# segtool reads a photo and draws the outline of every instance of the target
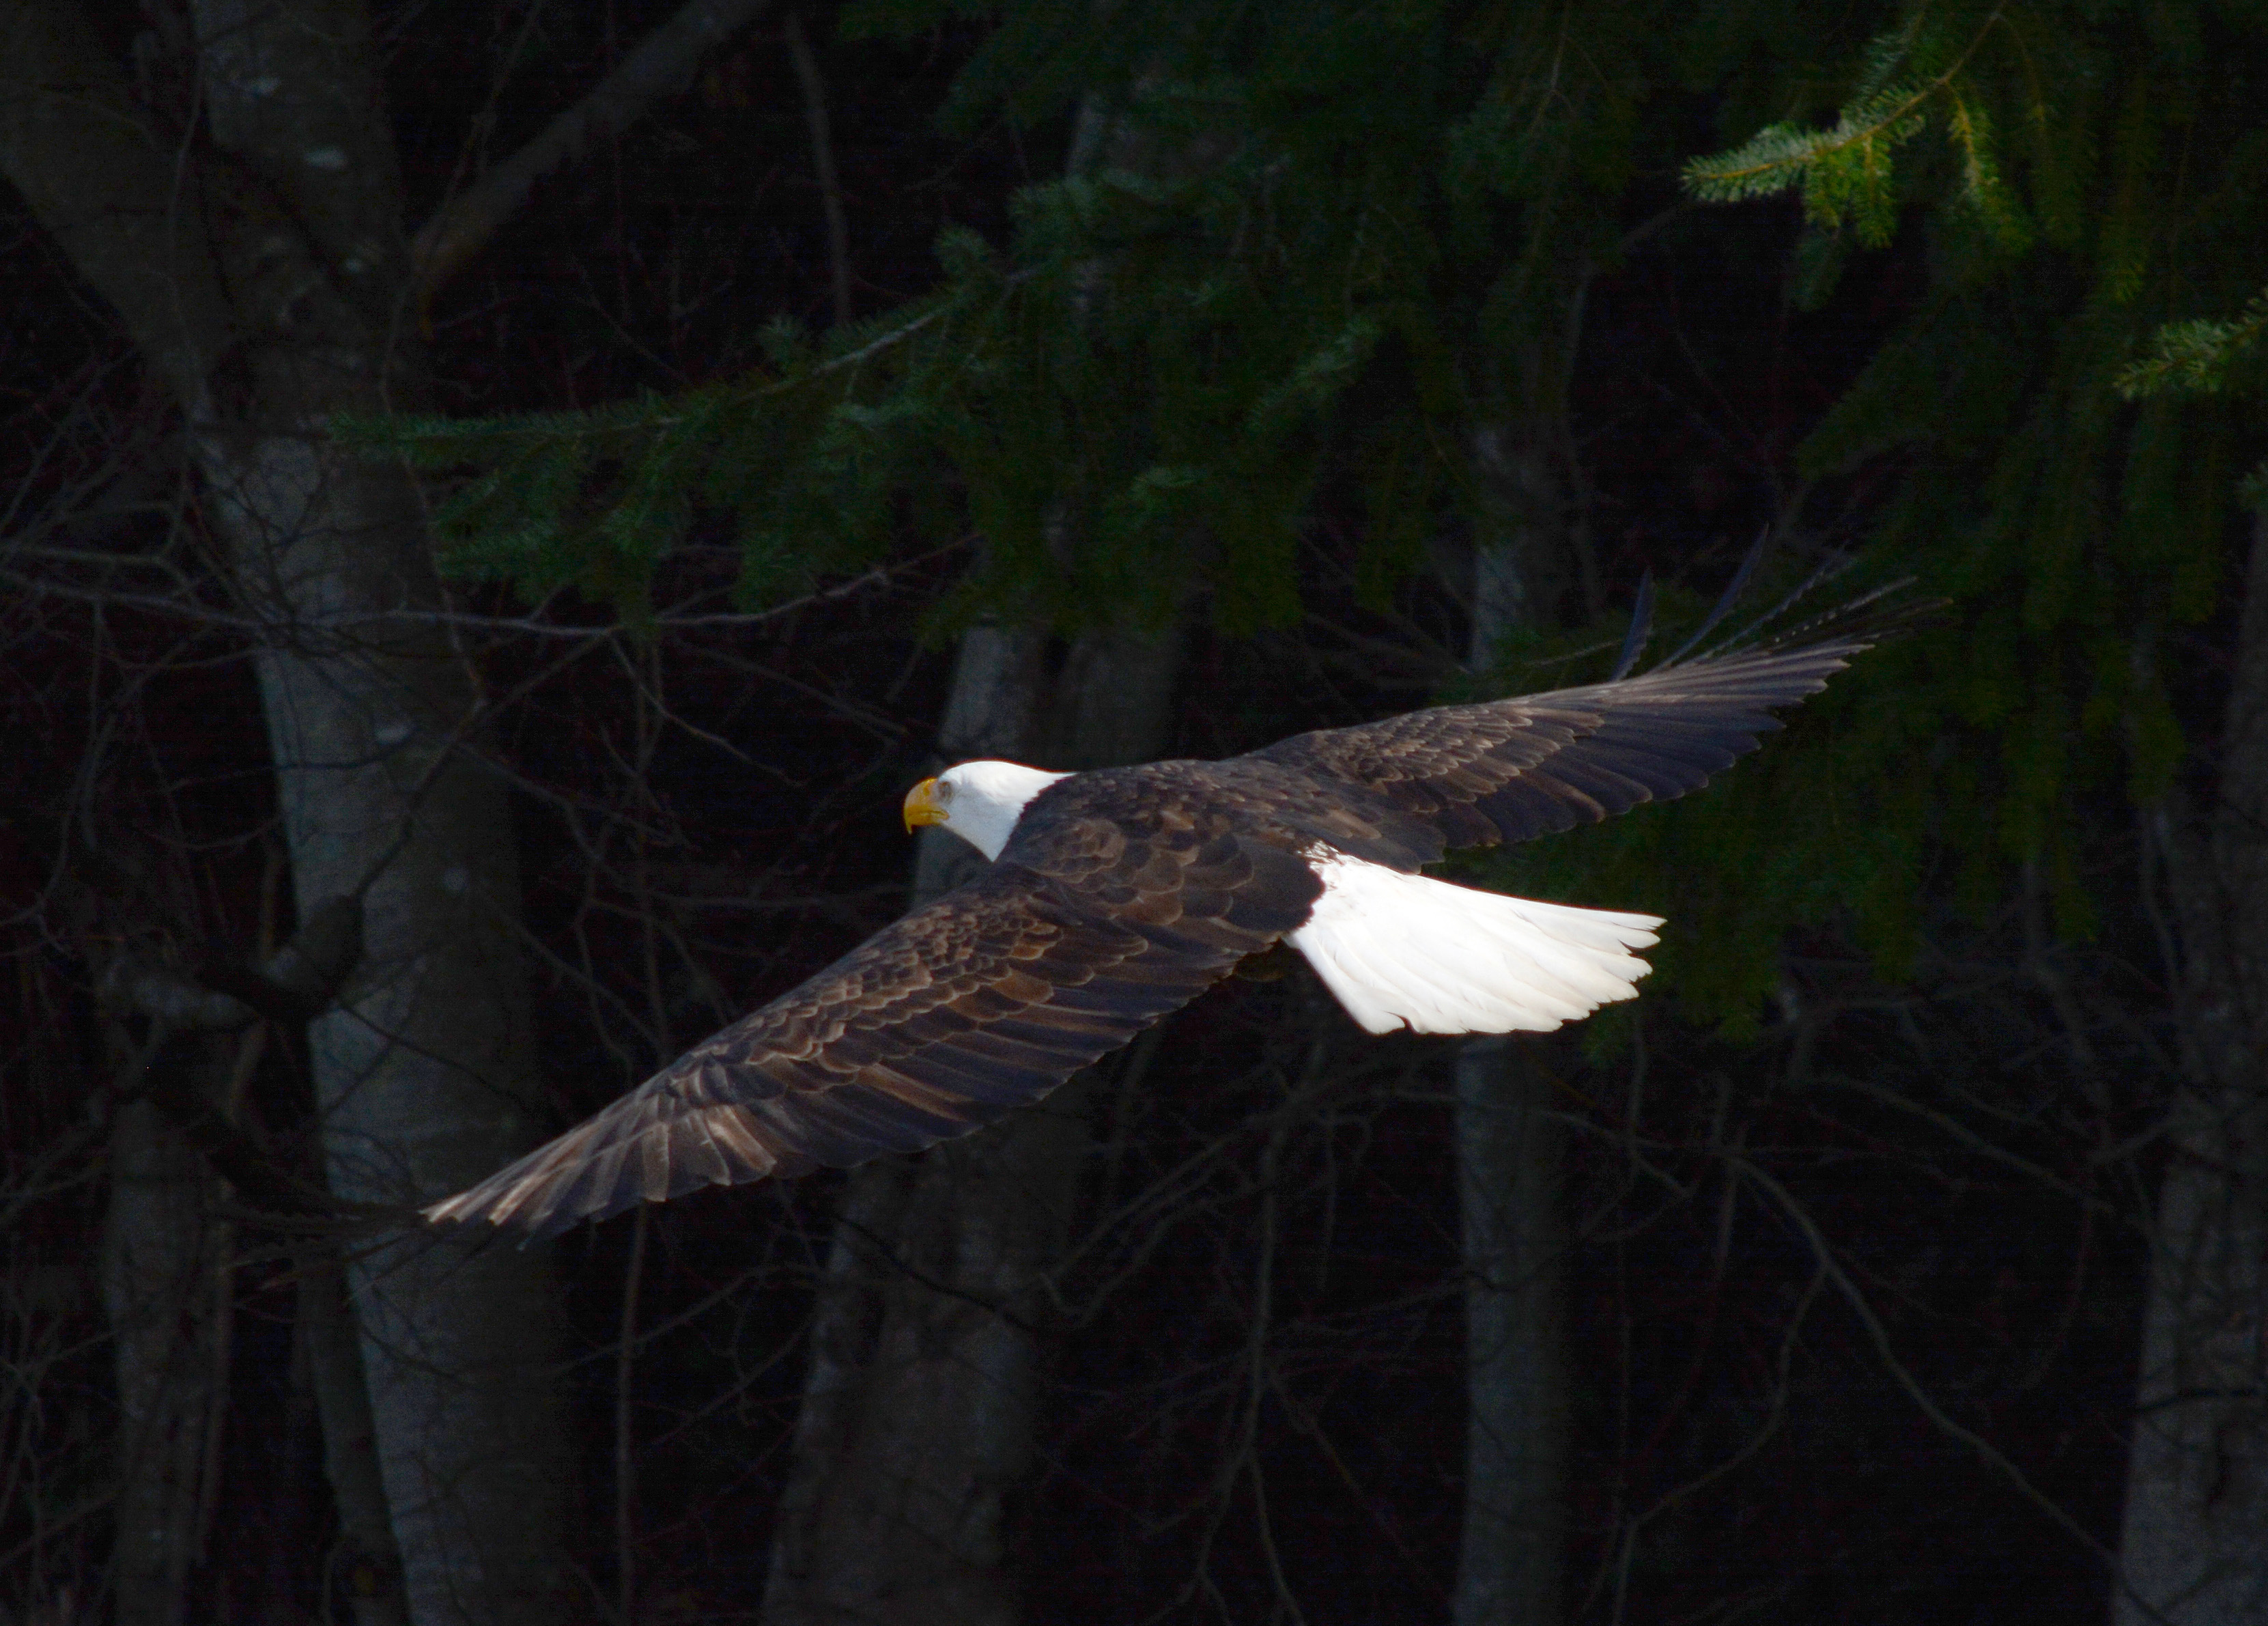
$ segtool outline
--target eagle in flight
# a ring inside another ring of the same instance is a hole
[[[1362,1028],[1442,1034],[1548,1031],[1634,994],[1661,919],[1492,894],[1424,875],[1447,850],[1525,840],[1695,791],[1778,727],[1771,710],[1800,702],[1882,635],[1879,623],[1805,643],[1671,661],[1641,675],[1521,698],[1431,708],[1360,726],[1312,732],[1224,761],[1174,760],[1064,775],[1002,761],[968,761],[915,786],[903,802],[906,826],[941,825],[994,861],[979,876],[906,915],[806,981],[705,1040],[618,1101],[492,1177],[423,1211],[435,1223],[481,1221],[534,1238],[696,1188],[852,1164],[961,1135],[1042,1096],[1280,942],[1299,952]]]

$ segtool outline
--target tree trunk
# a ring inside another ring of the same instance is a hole
[[[367,281],[295,292],[291,304],[242,312],[250,398],[240,413],[204,412],[195,427],[217,526],[231,544],[239,588],[265,628],[258,669],[298,898],[361,894],[367,915],[362,969],[340,1006],[310,1024],[309,1040],[332,1188],[351,1201],[415,1205],[463,1188],[526,1149],[537,1137],[533,1038],[515,929],[520,891],[504,787],[466,751],[479,709],[473,678],[424,611],[444,604],[425,543],[419,494],[405,470],[343,455],[323,433],[331,414],[413,404],[421,378],[401,336],[365,319],[399,307],[407,261],[390,152],[358,132],[382,130],[366,20],[354,5],[323,6],[321,18],[220,4],[201,9],[216,133],[271,173],[298,156],[346,152],[340,170],[365,176],[360,195],[335,200],[340,269]],[[559,1543],[567,1461],[552,1393],[559,1327],[542,1255],[417,1237],[361,1255],[349,1269],[381,1469],[412,1618],[424,1625],[557,1621],[571,1601]],[[277,82],[310,87],[303,105],[278,104]]]
[[[113,1343],[121,1418],[113,1578],[117,1626],[175,1626],[185,1618],[187,1581],[199,1556],[205,1469],[224,1386],[220,1332],[223,1281],[211,1202],[216,1183],[198,1154],[148,1099],[130,1099],[119,1108],[111,1128],[111,1194],[103,1238],[102,1283]],[[212,1041],[190,1039],[166,1065],[201,1066]]]
[[[432,605],[438,596],[423,563],[409,484],[397,471],[355,469],[310,437],[209,438],[207,469],[214,482],[232,481],[217,503],[240,570],[269,590],[262,614],[276,632],[259,666],[298,897],[366,889],[365,960],[340,1008],[310,1024],[309,1038],[332,1189],[353,1201],[419,1204],[474,1183],[534,1142],[533,1059],[525,989],[512,933],[519,887],[504,791],[449,741],[475,708],[471,685],[438,638],[376,621],[399,605]],[[553,1620],[568,1602],[558,1546],[565,1460],[551,1393],[557,1321],[541,1254],[416,1237],[361,1255],[349,1270],[382,1472],[413,1618],[421,1622]],[[308,627],[318,615],[372,616],[352,642]]]
[[[1570,1405],[1564,1332],[1567,1233],[1559,1197],[1565,1135],[1550,1112],[1548,1078],[1521,1040],[1480,1037],[1460,1046],[1455,1068],[1457,1147],[1467,1275],[1468,1467],[1454,1619],[1459,1626],[1547,1626],[1559,1619]]]
[[[1565,1137],[1551,1112],[1549,1081],[1528,1037],[1477,1037],[1459,1046],[1455,1065],[1455,1130],[1466,1277],[1467,1342],[1467,1476],[1454,1615],[1456,1626],[1550,1626],[1560,1617],[1570,1402],[1564,1341],[1565,1261],[1569,1242],[1559,1195]],[[1549,620],[1566,566],[1557,488],[1543,434],[1490,425],[1474,433],[1472,453],[1484,506],[1479,544],[1473,550],[1473,667],[1486,670],[1501,639],[1518,626]]]
[[[2268,814],[2268,517],[2258,518],[2223,744],[2218,799],[2199,838],[2176,831],[2167,843],[2183,934],[2190,1081],[2176,1105],[2152,1254],[2122,1547],[2118,1626],[2253,1626],[2268,1618],[2268,853],[2258,834]]]
[[[164,144],[72,4],[0,0],[0,59],[12,81],[0,102],[0,165],[85,278],[115,305],[185,410],[241,595],[261,624],[258,667],[297,898],[362,897],[367,919],[362,972],[337,1009],[310,1026],[331,1181],[341,1195],[364,1201],[423,1201],[487,1174],[534,1140],[528,1007],[514,938],[518,890],[505,795],[460,749],[477,707],[471,678],[423,611],[439,606],[416,489],[404,471],[341,455],[323,432],[331,412],[413,404],[420,370],[398,327],[409,284],[401,203],[366,12],[357,0],[205,0],[193,8],[216,161]],[[556,1318],[541,1255],[420,1242],[364,1254],[351,1272],[381,1466],[413,1615],[422,1624],[558,1620],[568,1600],[559,1545],[565,1459],[551,1394]]]
[[[764,1626],[833,1626],[871,1620],[895,1626],[1007,1626],[1020,1613],[1007,1557],[1010,1500],[1028,1466],[1040,1372],[1044,1274],[1066,1241],[1090,1134],[1086,1113],[1096,1075],[1093,1069],[989,1129],[910,1159],[887,1159],[851,1171],[814,1322],[812,1359],[763,1607]],[[1155,758],[1167,736],[1186,630],[1179,620],[1155,638],[1120,630],[1076,639],[1048,694],[1040,638],[982,625],[963,637],[939,741],[951,759],[996,757],[1074,771]],[[1068,167],[1076,174],[1108,164],[1154,171],[1174,156],[1091,99],[1081,111]],[[914,902],[924,902],[981,869],[985,861],[956,837],[928,830],[917,860]],[[1072,547],[1078,516],[1066,507],[1053,517],[1057,546]],[[1081,308],[1099,297],[1100,276],[1086,279]]]
[[[332,1487],[340,1533],[328,1567],[347,1600],[356,1626],[409,1626],[401,1554],[389,1516],[357,1326],[348,1299],[344,1270],[330,1244],[313,1244],[299,1251],[296,1312],[323,1446],[325,1474]]]
[[[1028,1466],[1047,1312],[1042,1278],[1065,1242],[1089,1139],[1090,1071],[992,1127],[915,1158],[882,1160],[852,1171],[814,1322],[811,1364],[762,1616],[768,1626],[834,1626],[872,1620],[896,1626],[1002,1626],[1018,1617],[1016,1590],[1006,1563],[1012,1498]],[[1035,757],[1055,766],[1088,767],[1154,757],[1165,739],[1181,638],[1096,637],[1073,646],[1049,707],[1040,705],[1039,643],[1031,636],[979,627],[963,639],[941,740],[951,756]],[[957,883],[985,861],[957,838],[931,830],[918,860],[917,903]]]

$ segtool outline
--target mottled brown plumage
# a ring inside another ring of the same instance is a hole
[[[1694,791],[1778,726],[1770,713],[1815,692],[1872,639],[1855,632],[1793,649],[1735,654],[1543,695],[1418,712],[1367,725],[1307,734],[1225,762],[1167,762],[1079,774],[1050,785],[1028,803],[990,870],[874,935],[849,956],[700,1045],[611,1107],[482,1184],[427,1210],[434,1221],[482,1220],[537,1236],[700,1186],[845,1165],[960,1135],[1052,1089],[1301,926],[1323,888],[1310,859],[1322,847],[1410,873],[1454,848],[1525,839]]]
[[[1425,710],[1366,725],[1298,735],[1219,766],[1233,769],[1248,762],[1291,770],[1328,797],[1336,787],[1352,787],[1388,805],[1378,849],[1366,852],[1329,838],[1357,855],[1404,868],[1432,862],[1450,849],[1526,840],[1624,812],[1645,802],[1675,799],[1701,787],[1780,726],[1771,712],[1816,692],[1874,638],[1852,634],[1783,651],[1740,654],[1664,668],[1616,681],[1515,698]]]
[[[898,921],[798,987],[709,1038],[615,1105],[484,1182],[428,1211],[434,1220],[483,1219],[538,1235],[710,1183],[731,1183],[852,1164],[961,1135],[1040,1096],[1180,1006],[1299,923],[1319,886],[1289,852],[1236,833],[1222,814],[1193,817],[1164,798],[1132,825],[1090,817],[1072,807],[1027,854],[1009,854],[976,880]],[[1173,777],[1156,765],[1109,776],[1116,781]]]

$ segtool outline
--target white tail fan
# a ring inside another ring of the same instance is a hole
[[[1326,851],[1311,854],[1325,888],[1307,922],[1285,939],[1303,955],[1356,1022],[1374,1034],[1406,1026],[1418,1032],[1444,1034],[1550,1031],[1606,1003],[1631,998],[1650,966],[1631,951],[1654,944],[1660,917],[1572,907],[1485,892]]]

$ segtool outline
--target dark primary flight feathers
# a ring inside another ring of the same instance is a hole
[[[1794,648],[1705,658],[1604,684],[1486,703],[1429,709],[1357,727],[1309,733],[1224,762],[1173,761],[1072,775],[1030,801],[992,868],[970,883],[902,918],[806,981],[716,1034],[585,1123],[427,1213],[435,1221],[482,1220],[536,1237],[699,1186],[852,1164],[964,1134],[1043,1095],[1302,925],[1321,893],[1314,844],[1405,872],[1456,848],[1526,839],[1695,791],[1778,726],[1770,713],[1815,692],[1873,639],[1855,632]]]

